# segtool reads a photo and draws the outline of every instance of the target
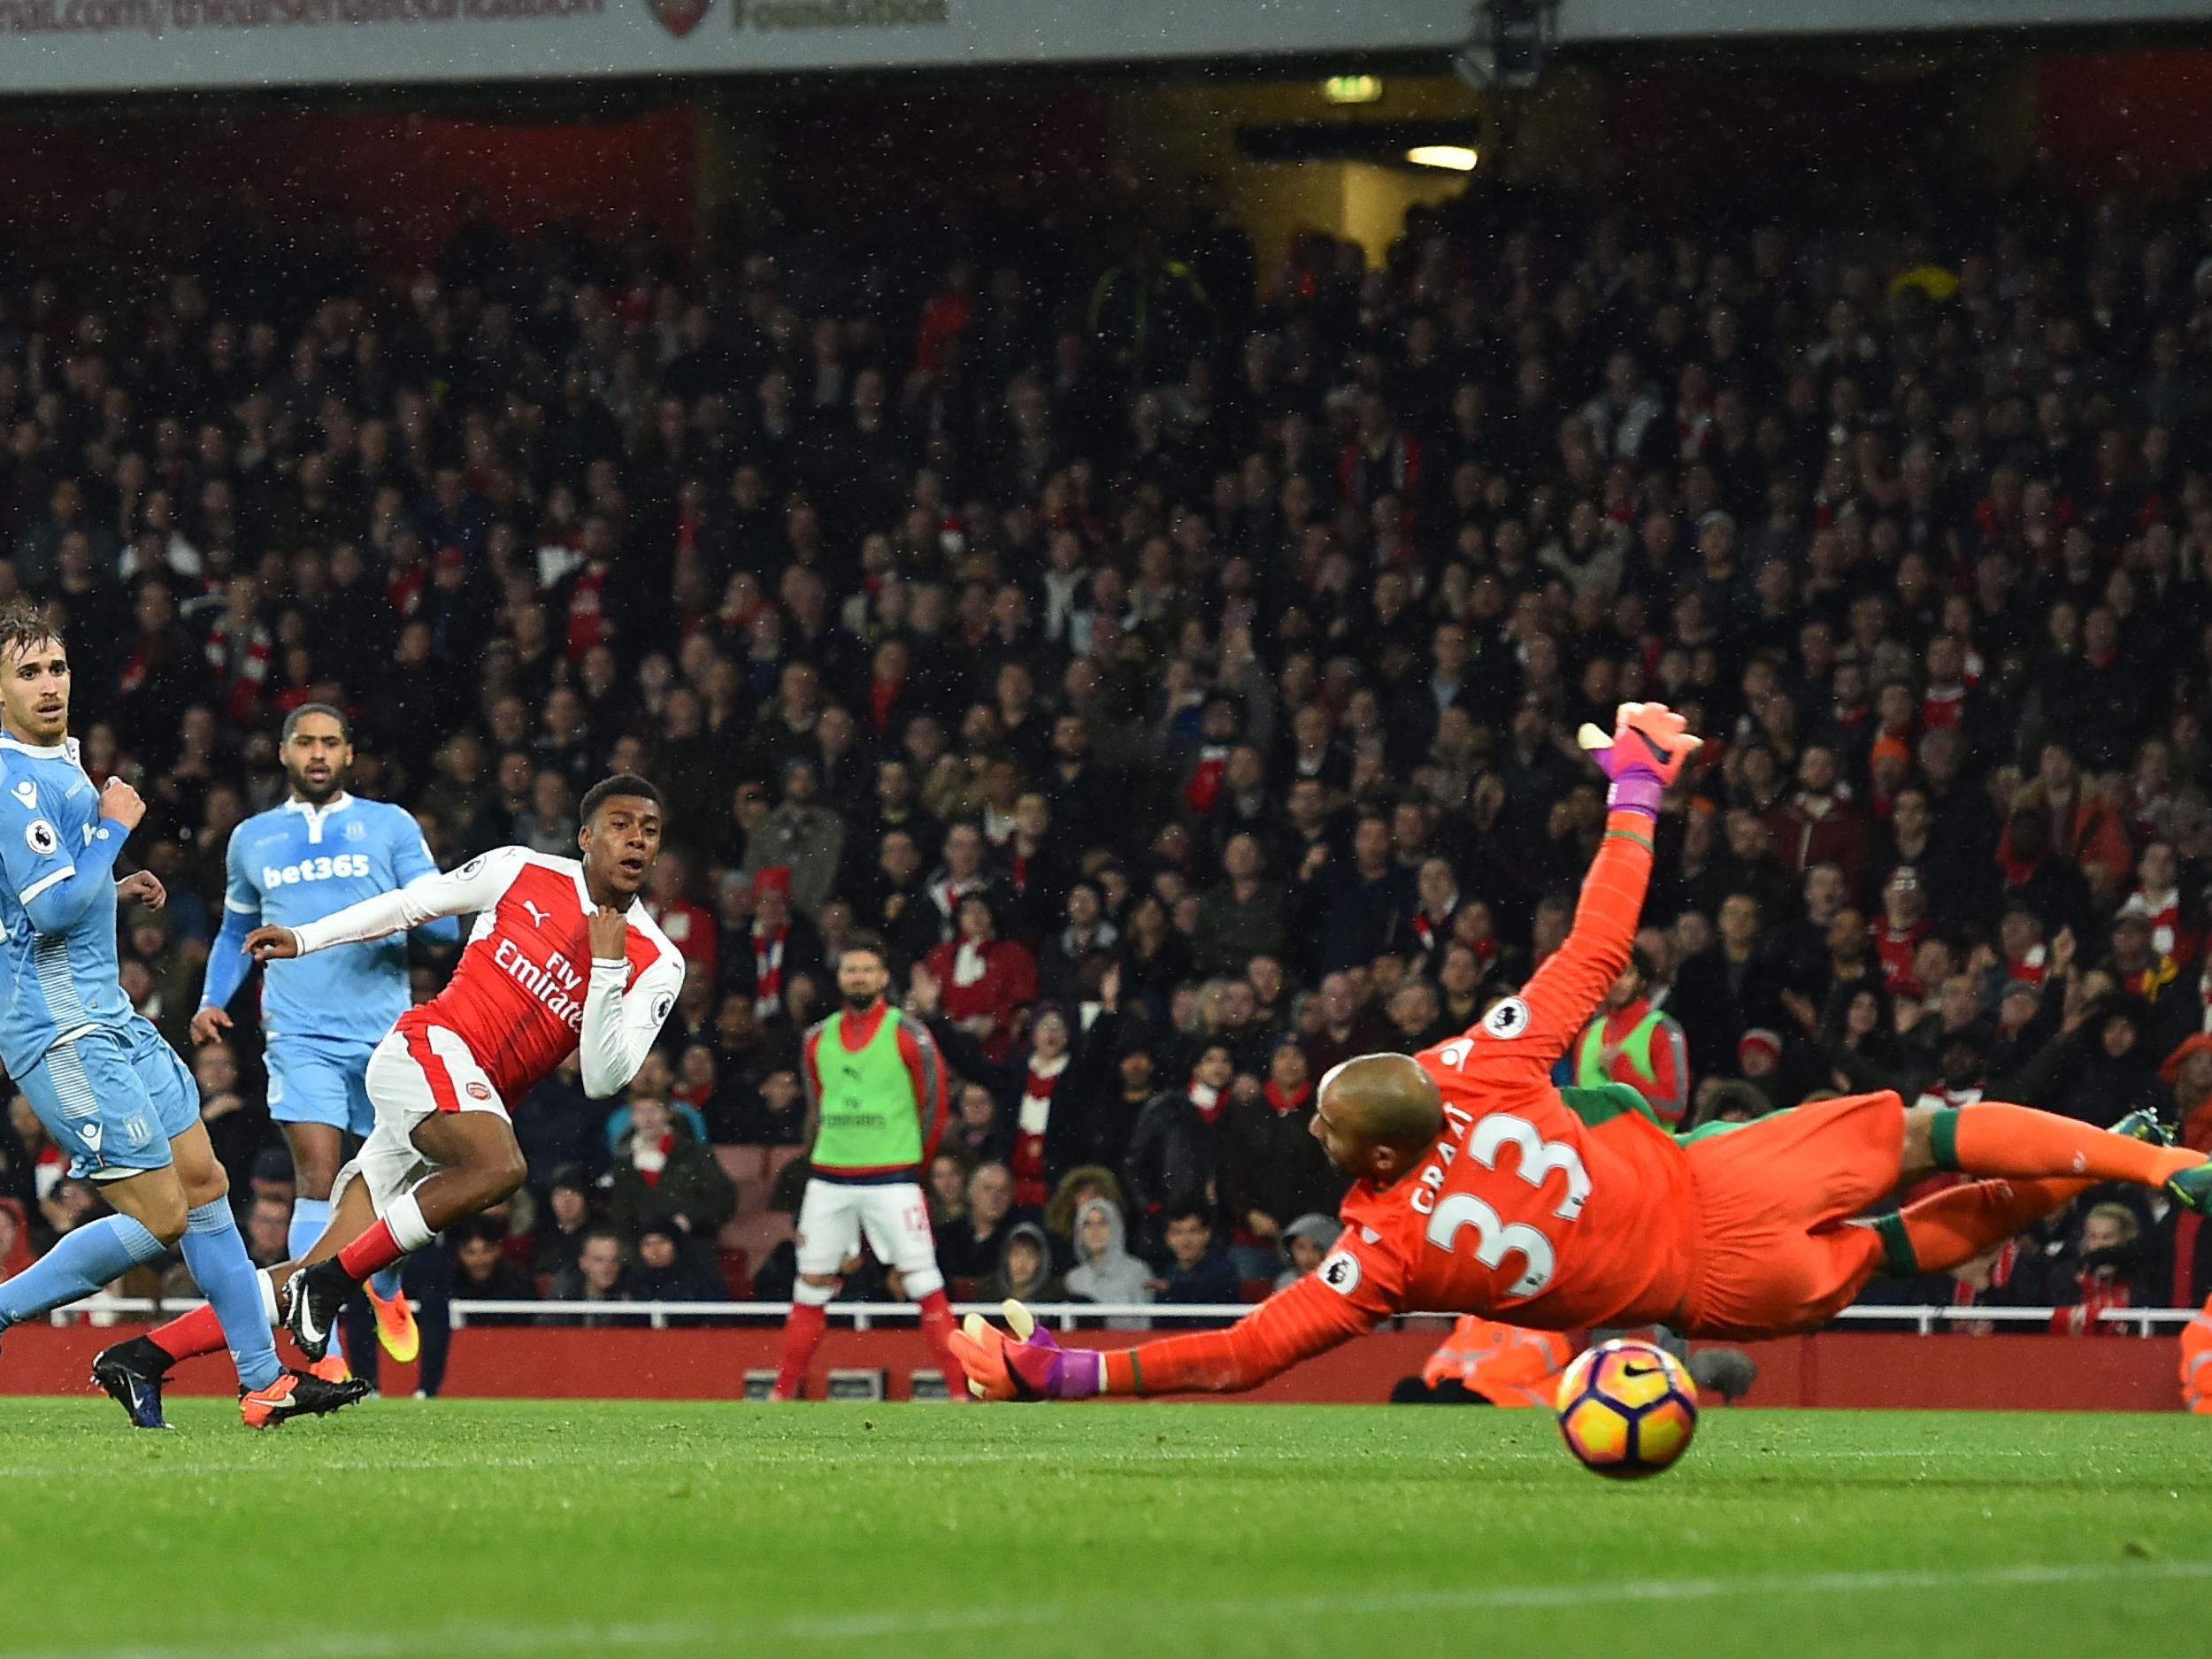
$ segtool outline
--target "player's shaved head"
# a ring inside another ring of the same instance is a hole
[[[1355,1057],[1333,1069],[1322,1085],[1334,1118],[1373,1141],[1406,1146],[1422,1146],[1435,1136],[1441,1124],[1440,1096],[1432,1078],[1409,1056],[1394,1053],[1379,1053]]]
[[[1442,1125],[1441,1099],[1432,1078],[1409,1056],[1392,1052],[1356,1056],[1337,1065],[1324,1077],[1317,1091],[1314,1129],[1333,1162],[1351,1174],[1386,1184],[1405,1171],[1415,1156],[1435,1138]]]

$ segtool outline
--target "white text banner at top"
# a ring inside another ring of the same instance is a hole
[[[1452,50],[1465,38],[1470,13],[1463,0],[0,0],[0,92],[26,95],[225,88],[418,84],[611,77],[1239,58]]]

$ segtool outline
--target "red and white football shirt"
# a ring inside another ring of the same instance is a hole
[[[592,956],[587,921],[593,909],[580,862],[509,846],[481,856],[453,872],[427,877],[294,929],[303,953],[403,931],[442,917],[473,912],[477,918],[452,979],[438,996],[403,1013],[394,1029],[414,1036],[434,1025],[458,1035],[503,1101],[514,1102],[580,1048],[585,1089],[595,1099],[614,1094],[634,1076],[672,1007],[683,977],[683,958],[635,898],[628,906],[625,957],[599,964]]]

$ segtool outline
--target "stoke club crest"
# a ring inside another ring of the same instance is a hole
[[[689,35],[705,17],[711,7],[712,0],[646,0],[646,4],[654,19],[672,35],[680,39]]]

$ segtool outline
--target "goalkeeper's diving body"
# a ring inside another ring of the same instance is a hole
[[[1473,1313],[1548,1330],[1663,1324],[1689,1336],[1745,1339],[1784,1334],[1823,1325],[1874,1276],[1944,1271],[2011,1235],[2101,1180],[2154,1186],[2195,1213],[2212,1211],[2212,1162],[2196,1152],[2002,1102],[1910,1110],[1890,1091],[1804,1106],[1724,1133],[1676,1140],[1609,1090],[1560,1091],[1551,1071],[1627,961],[1652,865],[1652,835],[1663,791],[1699,742],[1660,705],[1629,703],[1610,738],[1586,726],[1581,738],[1612,781],[1606,832],[1586,879],[1571,937],[1523,987],[1464,1033],[1413,1056],[1368,1054],[1340,1064],[1320,1084],[1313,1132],[1355,1183],[1340,1210],[1345,1231],[1319,1267],[1225,1330],[1173,1336],[1108,1352],[1061,1349],[1012,1303],[1013,1337],[973,1319],[956,1343],[974,1394],[997,1400],[1246,1390],[1402,1312]],[[1898,1187],[1942,1170],[1977,1179],[1878,1218],[1860,1214]]]

